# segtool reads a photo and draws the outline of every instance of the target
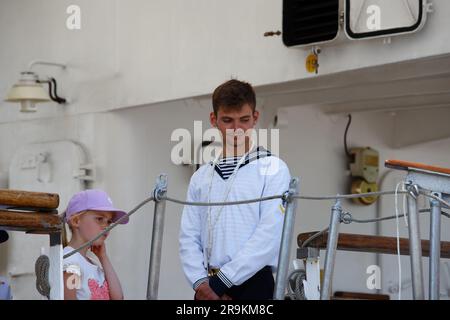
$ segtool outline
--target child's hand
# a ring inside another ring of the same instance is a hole
[[[93,246],[91,247],[91,251],[101,260],[107,257],[106,248],[105,242],[101,243],[103,244],[97,246]]]

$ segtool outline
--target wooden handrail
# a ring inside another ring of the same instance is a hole
[[[386,160],[385,162],[385,166],[391,168],[403,170],[413,170],[415,169],[428,171],[430,172],[443,174],[450,175],[450,168],[445,168],[428,165],[420,163],[411,162],[398,160]]]
[[[49,233],[60,232],[62,229],[62,218],[56,214],[52,214],[39,212],[13,211],[4,210],[0,210],[0,227],[7,230],[23,231],[30,232],[45,233]]]
[[[36,192],[23,191],[4,189],[0,189],[0,206],[10,208],[16,208],[21,210],[21,208],[28,208],[33,209],[36,211],[42,211],[38,209],[50,210],[58,209],[59,203],[59,195],[57,194]]]
[[[338,239],[337,250],[391,254],[397,254],[397,238],[395,237],[376,236],[368,235],[354,234],[340,233]],[[310,242],[306,247],[314,247],[322,249],[326,248],[328,233],[324,233]],[[450,258],[450,242],[445,241],[441,241],[441,258]],[[405,238],[400,238],[400,253],[403,255],[409,255],[409,239]],[[300,233],[297,238],[298,246],[301,247],[303,243],[317,232]],[[422,256],[429,256],[429,240],[421,240],[422,250]]]

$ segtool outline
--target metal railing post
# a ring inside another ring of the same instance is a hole
[[[63,258],[62,237],[61,232],[49,233],[50,240],[49,259],[50,263],[49,268],[49,281],[50,289],[49,300],[64,300],[64,287],[65,285],[63,279]]]
[[[164,227],[164,221],[166,201],[160,198],[166,195],[167,191],[167,174],[159,174],[154,192],[155,203],[152,235],[150,259],[147,292],[147,300],[156,300],[158,295],[159,279],[160,273],[162,244]]]
[[[324,272],[324,276],[323,283],[321,289],[321,300],[330,300],[332,280],[333,276],[335,259],[338,240],[339,230],[339,226],[341,219],[342,209],[340,199],[336,199],[336,201],[332,208],[328,235],[327,246],[325,261]]]
[[[409,243],[409,247],[411,263],[411,275],[413,291],[413,300],[424,300],[423,272],[422,269],[422,251],[420,233],[420,226],[417,207],[417,197],[419,193],[418,186],[410,184],[407,187],[408,194],[407,198],[408,206],[408,221]]]
[[[285,296],[285,291],[288,272],[292,238],[295,221],[297,199],[291,196],[298,195],[299,185],[299,178],[293,177],[290,182],[286,206],[283,228],[278,261],[278,265],[276,279],[274,294],[274,300],[283,300]]]
[[[431,214],[430,221],[430,246],[429,269],[429,300],[439,300],[439,293],[440,289],[439,285],[440,281],[440,247],[441,225],[441,206],[440,202],[432,198],[430,201]],[[441,197],[441,193],[434,193],[435,196]]]

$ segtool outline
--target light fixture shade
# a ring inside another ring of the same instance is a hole
[[[35,112],[36,108],[35,103],[42,102],[51,101],[50,97],[38,81],[37,75],[33,72],[22,72],[20,81],[14,85],[9,92],[5,101],[12,102],[19,102],[21,105],[21,112]]]
[[[25,100],[36,102],[45,102],[51,100],[48,94],[41,85],[37,83],[33,84],[21,84],[20,81],[17,85],[16,83],[9,92],[5,101],[12,102],[21,102]]]

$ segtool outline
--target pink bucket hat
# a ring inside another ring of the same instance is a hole
[[[66,222],[74,215],[80,212],[88,210],[99,211],[103,211],[116,212],[112,222],[116,222],[118,219],[127,214],[124,211],[114,208],[111,198],[109,197],[107,193],[101,190],[93,189],[82,191],[74,195],[69,202],[66,212],[65,218]],[[125,224],[129,222],[129,218],[127,217],[120,222],[120,224]]]

